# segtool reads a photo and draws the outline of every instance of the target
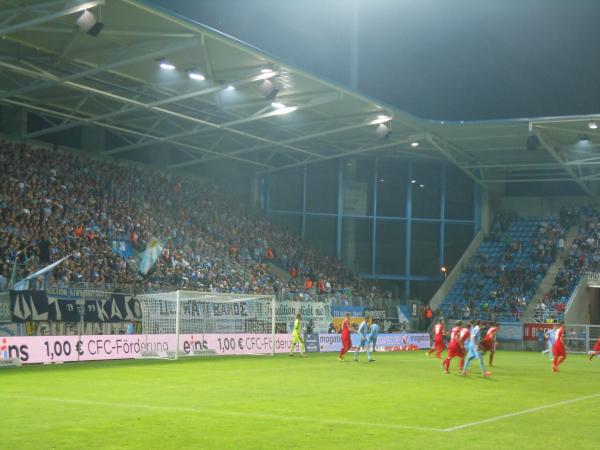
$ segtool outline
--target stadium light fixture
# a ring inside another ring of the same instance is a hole
[[[416,182],[417,181],[413,179],[412,181],[411,179],[411,184],[415,184]]]
[[[390,129],[384,123],[380,123],[376,130],[377,137],[378,136],[384,138],[388,136],[390,132]]]
[[[274,102],[270,104],[273,108],[278,109],[285,108],[285,105],[282,103],[278,102]]]
[[[177,68],[172,63],[165,59],[161,59],[159,63],[159,67],[164,70],[174,70]]]
[[[424,184],[420,184],[419,186],[420,188],[424,188],[425,187]]]
[[[589,122],[588,125],[589,129],[595,130],[598,129],[598,124],[595,122]]]
[[[206,79],[204,75],[202,73],[195,71],[188,71],[188,74],[189,78],[198,81],[203,81]]]
[[[85,9],[81,15],[77,18],[76,23],[79,30],[88,34],[95,37],[99,35],[105,24],[98,20],[94,14],[86,9]]]
[[[379,182],[384,182],[385,180],[383,177],[379,179]]]
[[[274,101],[277,96],[279,92],[279,90],[272,81],[266,79],[260,84],[259,89],[262,95],[268,100]]]
[[[411,142],[411,147],[415,148],[419,146],[419,142],[417,141]]]

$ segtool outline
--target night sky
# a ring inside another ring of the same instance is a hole
[[[358,91],[424,118],[446,120],[474,120],[600,113],[600,0],[178,0],[152,0],[150,2],[207,25],[266,51],[290,63],[348,87],[353,87],[353,42],[357,42]],[[358,4],[356,16],[353,4]],[[352,31],[358,23],[357,34]]]

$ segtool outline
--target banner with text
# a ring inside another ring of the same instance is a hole
[[[555,324],[539,323],[523,323],[523,339],[527,341],[538,341],[540,332],[543,333],[553,328]]]
[[[163,356],[174,353],[176,346],[176,334],[167,335],[133,335],[55,336],[7,337],[2,339],[2,351],[0,351],[0,359],[18,358],[23,363],[42,363],[124,359],[137,358],[143,353],[153,353]],[[272,334],[188,334],[180,335],[179,346],[180,356],[191,356],[195,353],[209,352],[220,355],[269,354],[272,350]],[[291,334],[276,334],[275,339],[275,353],[287,353],[291,345]]]
[[[430,337],[428,333],[380,333],[377,338],[377,347],[390,348],[397,348],[415,346],[421,349],[430,348]],[[319,350],[322,352],[336,352],[341,350],[341,334],[319,334]],[[351,336],[352,345],[355,347],[360,344],[360,336],[354,332]]]
[[[64,289],[56,288],[43,291],[37,291],[27,290],[10,292],[10,307],[13,321],[18,322],[43,321],[54,322],[77,322],[81,320],[82,313],[80,308],[83,308],[83,321],[88,322],[117,322],[138,321],[142,319],[139,303],[129,295],[94,290]]]

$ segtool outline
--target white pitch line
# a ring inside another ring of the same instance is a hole
[[[466,428],[489,423],[499,421],[505,419],[527,414],[538,411],[555,407],[574,403],[582,401],[600,397],[600,393],[563,401],[551,404],[544,405],[537,407],[531,408],[516,412],[497,416],[486,419],[443,429],[440,431],[447,432],[452,432]]]
[[[388,429],[440,432],[446,431],[442,429],[408,425],[398,424],[376,423],[338,419],[325,419],[297,416],[286,416],[275,414],[241,412],[231,411],[203,410],[189,407],[169,406],[114,402],[109,402],[79,399],[69,399],[45,397],[16,395],[8,395],[0,394],[0,398],[7,399],[25,400],[53,402],[67,404],[77,404],[93,406],[109,407],[125,409],[132,409],[162,411],[189,413],[196,413],[203,415],[240,417],[287,421],[295,422],[299,421],[320,424],[324,424],[360,427],[370,427]]]

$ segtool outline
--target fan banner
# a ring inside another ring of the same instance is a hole
[[[38,321],[57,322],[80,322],[82,314],[81,310],[83,306],[83,321],[88,322],[118,322],[137,321],[141,320],[141,309],[138,302],[129,295],[93,290],[49,289],[45,291],[37,291],[27,290],[10,292],[10,307],[13,322],[34,322]]]

